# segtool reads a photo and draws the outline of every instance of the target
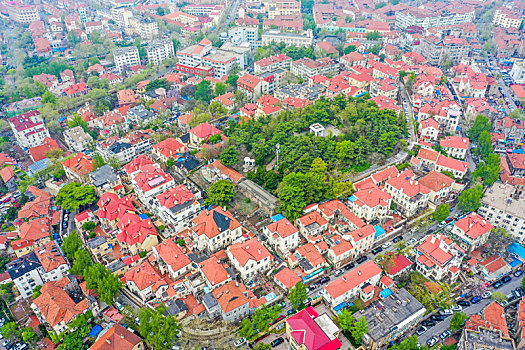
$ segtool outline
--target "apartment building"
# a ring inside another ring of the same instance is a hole
[[[269,89],[269,83],[262,78],[248,73],[247,73],[237,79],[237,85],[238,89],[244,93],[252,102],[256,100],[263,95],[267,94]]]
[[[254,62],[254,73],[257,74],[265,72],[269,72],[273,71],[277,69],[290,70],[290,66],[293,60],[288,56],[283,54],[278,54],[273,56],[262,59],[258,61]]]
[[[504,184],[497,182],[490,189],[486,191],[484,196],[481,201],[482,205],[478,210],[478,213],[494,226],[503,228],[511,235],[515,237],[521,242],[525,242],[525,212],[523,209],[523,202],[525,199],[522,189],[510,184]]]
[[[430,28],[472,22],[475,17],[475,12],[474,8],[464,10],[455,12],[451,10],[439,11],[433,11],[429,9],[412,7],[410,7],[404,10],[397,11],[395,15],[395,26],[399,29],[403,30],[409,27],[421,27],[426,30]]]
[[[441,148],[445,151],[447,155],[455,158],[464,159],[466,158],[466,154],[469,147],[470,140],[466,137],[456,136],[446,136],[444,139],[440,139],[440,144]]]
[[[117,48],[113,50],[114,62],[119,74],[123,74],[126,70],[133,66],[140,65],[140,58],[138,48],[133,45],[132,46]]]
[[[189,225],[191,221],[197,217],[200,211],[201,206],[196,195],[189,190],[186,186],[181,184],[175,187],[167,189],[167,190],[159,194],[147,204],[160,219],[170,228],[172,232],[179,232]]]
[[[525,84],[525,61],[523,60],[516,60],[513,65],[511,70],[509,74],[512,78],[515,83],[518,84]]]
[[[502,6],[494,11],[493,21],[493,25],[505,28],[514,28],[519,29],[524,18],[522,13],[521,15],[517,10],[517,8],[513,9],[506,7]]]
[[[324,288],[324,298],[331,306],[333,308],[343,303],[351,300],[357,297],[366,302],[373,298],[375,287],[380,280],[382,273],[381,269],[374,261],[367,261],[367,262],[351,270],[328,284]]]
[[[49,131],[46,126],[38,110],[35,110],[9,118],[8,121],[18,144],[22,148],[32,148],[43,144],[45,138],[50,137]]]
[[[262,275],[268,271],[271,268],[274,257],[258,239],[257,237],[256,237],[240,243],[235,243],[229,246],[226,251],[228,257],[232,263],[232,266],[240,273],[241,277],[244,281],[248,281],[258,275]]]
[[[159,65],[166,60],[175,56],[174,47],[172,41],[167,39],[159,39],[148,42],[146,49],[148,59],[148,63],[155,65]]]
[[[237,26],[229,29],[228,32],[228,38],[231,42],[235,44],[239,44],[243,42],[247,42],[250,44],[250,48],[255,49],[260,46],[260,42],[258,34],[258,28],[251,27],[245,26]]]
[[[277,44],[284,43],[287,47],[292,45],[296,46],[309,47],[313,45],[313,34],[311,30],[307,30],[300,33],[299,34],[286,32],[282,32],[278,30],[268,30],[262,34],[262,46],[270,45],[273,43]]]
[[[334,75],[338,70],[338,66],[334,60],[330,57],[326,57],[317,60],[313,60],[309,58],[303,58],[292,62],[290,69],[291,73],[295,75],[304,79],[306,78],[310,78],[317,75],[325,75],[323,76]]]
[[[151,40],[156,38],[157,37],[159,33],[158,29],[158,25],[156,21],[152,19],[148,18],[145,18],[140,20],[138,25],[139,33],[138,33],[142,38]]]
[[[421,38],[419,48],[418,46],[419,53],[425,57],[431,65],[438,65],[442,64],[445,58],[454,62],[459,62],[463,58],[469,55],[471,48],[470,44],[465,40],[461,38],[450,37],[442,38],[432,35]]]
[[[525,122],[520,119],[514,119],[507,117],[501,118],[503,119],[496,120],[494,127],[494,132],[500,134],[505,134],[505,144],[507,148],[511,148],[520,144],[525,136]]]
[[[390,213],[390,207],[392,199],[392,196],[383,190],[374,185],[367,188],[365,188],[354,193],[350,197],[348,201],[348,205],[357,216],[369,222],[377,218],[382,218]]]
[[[70,129],[64,131],[63,136],[64,134],[64,140],[70,149],[76,152],[82,152],[88,149],[93,141],[92,136],[84,131],[84,130],[81,126],[77,126]]]
[[[38,7],[34,5],[26,5],[20,2],[16,1],[7,1],[5,5],[9,18],[14,21],[19,23],[26,24],[36,21],[40,20],[39,12],[38,11]]]
[[[147,154],[152,150],[153,141],[150,134],[146,131],[136,130],[124,137],[113,136],[105,140],[99,142],[96,146],[97,152],[107,161],[116,158],[123,164],[125,164],[135,159],[140,155]]]
[[[416,270],[432,281],[437,281],[448,280],[451,284],[458,278],[462,259],[465,254],[461,248],[449,238],[442,234],[434,234],[427,237],[423,243],[419,245],[417,249]]]

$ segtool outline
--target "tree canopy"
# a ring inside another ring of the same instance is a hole
[[[208,197],[205,202],[207,206],[208,205],[215,204],[219,206],[223,207],[229,204],[234,197],[235,193],[234,192],[234,184],[227,180],[219,180],[211,185],[208,192]]]
[[[438,205],[435,211],[432,215],[433,220],[437,222],[440,222],[446,219],[450,214],[450,208],[449,204],[441,204],[439,205]]]
[[[300,281],[290,290],[289,295],[289,299],[294,309],[299,309],[299,308],[307,298],[308,297],[307,292],[306,286]]]
[[[179,332],[180,327],[179,326],[176,318],[166,313],[166,306],[162,305],[157,308],[158,309],[144,308],[140,309],[139,313],[140,325],[140,334],[150,346],[156,349],[164,350],[171,349],[175,339]]]
[[[77,182],[73,182],[63,186],[59,191],[56,197],[57,204],[61,205],[64,209],[72,211],[77,210],[82,206],[91,204],[96,200],[95,191],[95,187],[88,185],[83,185]]]
[[[478,209],[481,205],[481,199],[483,196],[483,185],[477,185],[473,188],[470,188],[463,191],[458,197],[457,207],[464,213],[469,213]]]

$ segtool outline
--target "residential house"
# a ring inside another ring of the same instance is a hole
[[[115,323],[102,333],[88,350],[142,350],[146,348],[142,340],[138,335],[119,324]]]
[[[220,134],[223,132],[209,123],[205,122],[200,124],[193,128],[189,131],[190,135],[190,143],[195,146],[197,146],[204,142],[206,142],[211,136]]]
[[[232,266],[240,273],[242,280],[247,281],[259,275],[262,275],[271,268],[271,265],[274,257],[258,239],[257,236],[244,242],[239,243],[235,243],[228,247],[226,252],[228,257],[232,263]]]
[[[153,146],[153,155],[157,157],[163,164],[167,163],[168,159],[176,160],[180,155],[188,151],[187,147],[185,146],[174,138],[168,138],[158,143]]]
[[[446,136],[445,138],[440,140],[440,144],[441,148],[445,151],[448,156],[461,159],[466,159],[466,153],[469,147],[469,138],[458,136]]]
[[[451,234],[455,235],[458,240],[460,247],[464,249],[465,251],[470,252],[477,249],[485,244],[490,236],[490,232],[494,227],[485,219],[478,214],[473,212],[455,222],[452,227]]]
[[[156,229],[151,220],[146,214],[142,214],[138,215],[131,212],[126,212],[120,216],[117,226],[120,230],[117,237],[122,249],[132,255],[136,255],[141,251],[150,251],[154,246],[158,244],[158,235]]]
[[[75,284],[67,276],[57,281],[51,281],[44,284],[40,291],[40,295],[34,299],[31,308],[42,324],[48,325],[56,335],[57,335],[69,330],[69,327],[75,318],[87,312],[91,308],[87,299],[83,299],[77,302],[67,293],[72,290],[71,284]]]
[[[207,286],[212,290],[225,284],[231,281],[233,276],[231,276],[227,269],[224,265],[220,263],[219,259],[215,256],[211,256],[211,257],[203,261],[198,264],[198,268],[205,280]]]
[[[198,200],[199,198],[184,185],[182,184],[169,189],[159,194],[147,203],[158,217],[170,228],[172,232],[179,232],[189,225],[191,221],[199,214],[201,205]]]
[[[237,322],[247,317],[252,311],[250,305],[249,292],[243,284],[236,281],[230,281],[208,293],[203,296],[203,303],[211,317],[219,316],[224,320],[228,322]]]
[[[81,126],[77,126],[70,129],[64,131],[63,135],[65,142],[72,151],[77,152],[82,152],[90,148],[91,144],[93,140],[92,136],[84,131],[84,130]]]
[[[378,283],[382,274],[382,269],[372,261],[367,261],[367,262],[349,271],[342,276],[329,283],[328,285],[324,286],[324,297],[328,304],[333,308],[343,303],[351,300],[357,297],[366,302],[372,299],[374,295],[374,288]]]
[[[424,186],[430,190],[429,197],[429,201],[438,204],[447,200],[452,192],[454,184],[454,180],[448,176],[440,172],[435,171],[431,171],[431,172],[418,180],[420,184]]]
[[[68,159],[62,163],[64,169],[67,177],[72,180],[80,182],[83,182],[86,176],[93,171],[93,159],[82,152],[80,152]]]
[[[18,145],[23,148],[30,148],[38,146],[42,144],[46,138],[51,137],[38,110],[33,110],[10,118],[9,117],[8,121],[13,132]]]
[[[152,266],[148,260],[146,260],[125,273],[123,279],[126,288],[127,288],[134,294],[140,298],[143,302],[147,302],[156,296],[161,294],[168,289],[168,284],[159,272]]]
[[[386,181],[385,186],[385,191],[392,196],[392,201],[397,205],[397,210],[403,213],[407,217],[411,217],[421,210],[425,209],[427,207],[430,193],[430,190],[412,178],[411,171],[405,171],[397,176]]]
[[[279,220],[271,223],[263,228],[263,232],[268,239],[268,243],[275,249],[285,255],[289,254],[291,250],[293,250],[298,247],[300,243],[299,231],[287,218],[283,218]]]
[[[417,271],[433,281],[440,281],[447,280],[452,283],[458,278],[460,270],[461,261],[465,253],[456,243],[449,238],[441,234],[432,234],[426,238],[424,242],[419,245],[417,249],[416,270]]]
[[[168,273],[170,278],[175,281],[179,279],[192,270],[192,263],[188,257],[187,257],[182,249],[177,243],[175,237],[164,241],[153,247],[153,253],[160,272],[162,274]]]
[[[91,183],[95,188],[95,190],[99,196],[106,192],[117,192],[122,185],[119,177],[114,170],[109,164],[106,164],[94,171],[88,175]]]
[[[373,185],[368,188],[359,190],[351,195],[348,201],[348,205],[357,216],[369,222],[377,218],[381,218],[387,216],[391,210],[390,208],[392,200],[392,196],[383,190],[374,185]]]
[[[285,291],[288,292],[297,285],[297,284],[303,280],[295,272],[287,267],[284,268],[277,272],[273,276],[275,283]]]
[[[241,225],[233,216],[229,211],[226,211],[219,207],[216,207],[210,210],[201,211],[197,217],[192,222],[191,232],[198,250],[206,250],[213,252],[228,246],[241,237],[243,233],[243,229]]]
[[[339,349],[343,346],[339,338],[341,330],[328,313],[320,314],[311,306],[287,318],[286,320],[286,335],[291,348],[305,350]]]
[[[307,213],[296,220],[296,225],[303,236],[308,239],[309,236],[316,236],[324,233],[328,228],[328,221],[317,211],[313,211]]]

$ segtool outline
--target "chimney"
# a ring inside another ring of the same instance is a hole
[[[238,281],[235,281],[235,286],[238,287],[239,287],[239,285]]]
[[[260,255],[261,254],[261,250],[259,248],[258,250],[258,254]]]
[[[111,343],[110,339],[106,339],[107,344],[111,344]]]
[[[359,269],[358,274],[360,277],[362,274],[362,273]]]

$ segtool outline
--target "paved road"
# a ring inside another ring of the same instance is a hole
[[[445,330],[449,329],[450,325],[451,315],[443,321],[428,330],[422,335],[418,337],[420,344],[425,344],[431,337],[435,336],[439,337]],[[478,313],[482,310],[493,301],[489,299],[484,299],[477,304],[472,305],[462,310],[469,316]],[[521,277],[517,278],[513,277],[512,281],[496,290],[507,295],[511,293],[512,290],[518,288],[521,284]],[[491,286],[488,290],[491,291],[495,291]]]

